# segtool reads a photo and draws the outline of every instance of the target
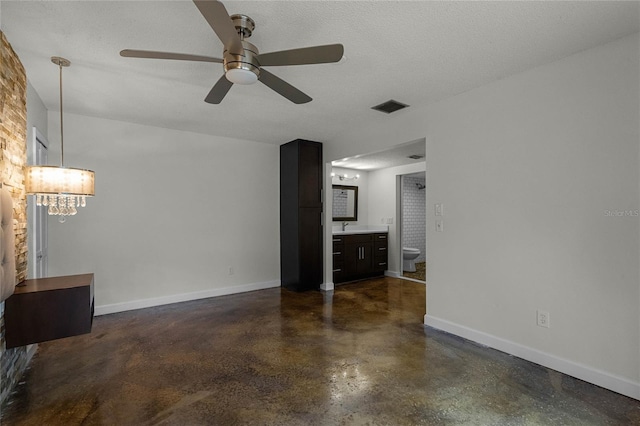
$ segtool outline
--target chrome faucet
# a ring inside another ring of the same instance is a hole
[[[342,222],[342,231],[345,231],[347,225],[349,225],[349,223],[345,221],[346,222]]]

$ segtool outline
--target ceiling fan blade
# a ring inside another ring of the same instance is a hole
[[[294,103],[299,104],[310,102],[313,99],[307,95],[288,83],[264,69],[261,68],[260,73],[259,80],[264,84],[281,95]]]
[[[197,61],[206,62],[223,63],[223,60],[219,58],[197,55],[177,53],[154,51],[141,50],[125,49],[120,52],[121,57],[126,57],[143,58],[158,59],[182,60],[191,61]]]
[[[303,48],[281,51],[267,53],[259,55],[259,61],[262,66],[302,65],[309,64],[314,64],[338,62],[342,58],[344,51],[343,45],[339,44],[334,44],[330,45],[326,45]]]
[[[213,87],[205,99],[205,102],[213,104],[220,104],[221,102],[228,92],[233,84],[233,83],[228,80],[224,74],[221,77]]]
[[[225,7],[221,2],[214,0],[193,0],[196,6],[214,31],[225,47],[231,53],[237,55],[242,55],[244,51],[240,37]]]

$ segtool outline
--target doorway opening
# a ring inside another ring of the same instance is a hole
[[[365,231],[387,233],[387,247],[377,249],[386,250],[387,256],[385,260],[378,259],[379,262],[386,262],[384,276],[417,281],[424,284],[425,280],[417,280],[403,275],[403,261],[401,189],[403,176],[419,173],[423,187],[420,191],[425,200],[426,138],[421,138],[413,141],[394,146],[386,150],[344,158],[325,163],[325,187],[340,190],[346,185],[357,188],[357,214],[350,216],[351,220],[331,221],[332,216],[327,216],[327,222],[333,225],[325,227],[325,282],[320,288],[324,290],[332,290],[335,284],[346,281],[340,274],[344,259],[338,259],[335,263],[334,240],[338,234],[347,234],[351,231]],[[340,219],[346,215],[333,215],[335,202],[337,211],[345,208],[340,202],[346,201],[346,211],[350,213],[348,193],[343,200],[333,197],[333,191],[325,191],[325,211]],[[426,223],[426,201],[423,201],[422,212],[424,216],[422,223]],[[426,243],[419,245],[422,252],[422,260],[426,257]],[[426,240],[426,227],[423,225],[423,240]]]
[[[400,207],[400,230],[399,234],[402,248],[401,273],[404,278],[425,282],[426,276],[426,173],[423,171],[400,176],[400,189],[398,198]]]

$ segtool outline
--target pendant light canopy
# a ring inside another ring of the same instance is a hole
[[[64,222],[67,216],[77,215],[77,207],[84,207],[86,203],[86,196],[94,196],[94,172],[90,170],[64,167],[64,140],[63,117],[62,82],[62,68],[70,66],[70,60],[58,57],[52,57],[51,61],[59,67],[60,94],[60,120],[61,142],[61,167],[51,166],[27,166],[25,184],[27,194],[36,195],[36,205],[48,207],[48,215],[60,215],[60,221]]]

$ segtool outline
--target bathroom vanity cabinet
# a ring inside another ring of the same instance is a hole
[[[282,286],[290,290],[299,291],[319,289],[323,276],[322,192],[323,173],[322,162],[322,143],[303,140],[296,140],[280,146],[280,216],[281,280]]]
[[[387,267],[388,233],[358,233],[356,234],[349,234],[333,235],[333,267],[334,283],[340,283],[383,275]]]

